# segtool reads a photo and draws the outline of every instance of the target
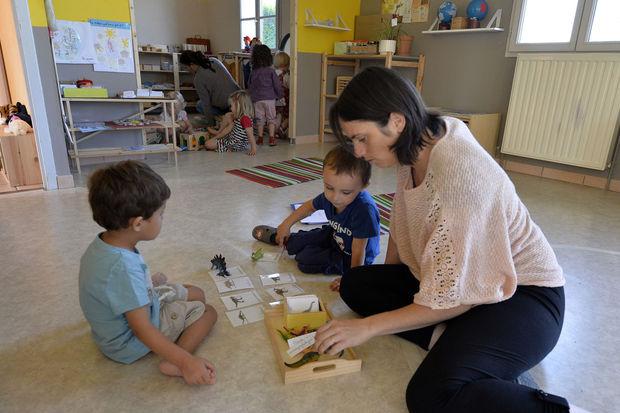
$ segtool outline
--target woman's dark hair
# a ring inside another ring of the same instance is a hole
[[[351,80],[332,107],[329,116],[330,126],[341,143],[346,147],[351,147],[351,143],[343,133],[340,126],[340,121],[351,121],[356,120],[373,121],[381,128],[386,126],[392,113],[399,113],[403,115],[406,121],[404,129],[391,149],[396,153],[400,165],[410,165],[415,163],[420,149],[424,147],[432,136],[445,133],[445,124],[438,114],[427,111],[424,103],[419,93],[411,81],[401,76],[393,70],[381,67],[369,67],[362,71]]]
[[[210,70],[215,73],[215,69],[212,66],[209,58],[205,56],[202,52],[186,50],[181,53],[179,61],[182,64],[188,66],[191,64],[194,64]]]
[[[251,63],[253,68],[267,67],[272,66],[273,62],[273,58],[271,53],[271,49],[265,45],[255,45],[252,50]]]
[[[147,165],[138,161],[129,160],[121,162],[96,170],[88,180],[89,200],[95,222],[107,230],[115,230],[127,228],[131,218],[142,217],[148,220],[159,209],[170,196],[170,189],[163,179]]]

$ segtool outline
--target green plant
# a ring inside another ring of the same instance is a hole
[[[379,40],[398,40],[398,37],[402,34],[408,34],[402,27],[402,16],[393,15],[393,18],[385,22],[383,28],[379,33]],[[392,21],[395,17],[397,20],[397,24],[393,26]]]

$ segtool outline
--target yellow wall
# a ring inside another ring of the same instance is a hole
[[[298,5],[298,51],[310,53],[332,53],[335,41],[353,40],[355,16],[360,14],[360,0],[299,0]],[[346,24],[352,30],[348,31],[338,31],[304,26],[305,20],[305,11],[306,7],[310,9],[316,20],[331,19],[335,21],[339,12]]]
[[[54,7],[56,18],[60,20],[81,21],[86,21],[89,19],[97,19],[122,22],[130,22],[129,0],[53,0]],[[47,26],[46,13],[45,14],[44,0],[28,0],[31,18],[33,26]]]

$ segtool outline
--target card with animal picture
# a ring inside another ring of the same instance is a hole
[[[276,300],[280,300],[285,297],[293,296],[298,295],[304,293],[304,290],[296,284],[287,284],[285,285],[276,285],[271,287],[267,287],[265,290]]]
[[[263,286],[271,286],[275,285],[295,283],[296,281],[295,277],[290,273],[272,273],[274,274],[263,275],[259,275]]]
[[[212,279],[217,282],[230,278],[242,277],[247,275],[241,267],[237,266],[235,266],[226,269],[226,272],[216,269],[208,271]]]
[[[249,277],[240,277],[236,278],[227,278],[224,280],[216,281],[215,283],[217,288],[220,293],[224,293],[229,292],[246,289],[252,289],[254,288],[251,281]]]
[[[224,304],[227,310],[233,310],[258,304],[262,301],[258,295],[255,291],[249,291],[225,296],[220,296],[220,298]]]
[[[264,319],[263,309],[261,305],[254,305],[256,306],[247,307],[239,309],[226,312],[226,315],[230,321],[233,327],[238,327],[244,325],[250,324]]]

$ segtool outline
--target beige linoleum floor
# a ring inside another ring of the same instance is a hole
[[[86,190],[79,176],[77,189],[48,192],[41,191],[0,195],[0,309],[0,412],[154,412],[173,411],[206,412],[405,412],[404,393],[408,380],[425,353],[411,344],[393,336],[376,338],[356,349],[364,363],[362,372],[284,387],[262,322],[234,329],[223,314],[224,308],[207,272],[212,255],[223,252],[230,265],[241,265],[252,278],[264,301],[268,299],[255,275],[278,271],[293,271],[306,291],[320,294],[336,315],[351,317],[350,311],[328,287],[331,277],[300,275],[291,259],[285,258],[278,263],[251,264],[249,254],[257,245],[250,236],[251,228],[258,223],[276,224],[289,213],[289,203],[308,199],[321,191],[321,180],[273,190],[223,172],[228,169],[283,160],[296,156],[322,156],[331,146],[282,144],[275,148],[263,147],[254,159],[241,154],[181,153],[177,169],[164,158],[150,158],[149,163],[166,179],[172,190],[162,232],[157,240],[138,245],[152,271],[163,271],[172,279],[201,286],[220,314],[218,325],[196,353],[211,360],[217,366],[218,384],[208,387],[188,387],[179,379],[164,377],[157,372],[158,357],[151,355],[127,367],[108,360],[95,348],[78,304],[77,285],[79,258],[99,229],[90,217]],[[512,179],[534,218],[548,236],[567,275],[567,311],[563,333],[555,350],[532,373],[543,389],[568,397],[572,402],[594,412],[620,412],[620,397],[617,391],[620,368],[620,313],[617,305],[620,292],[620,194],[513,173]],[[373,193],[391,192],[396,184],[393,170],[375,170],[369,190]],[[382,238],[383,252],[388,239]]]

